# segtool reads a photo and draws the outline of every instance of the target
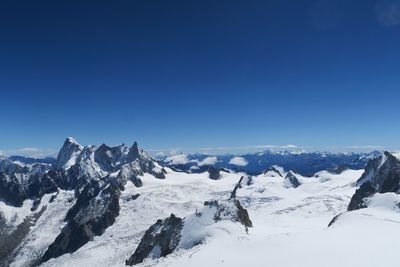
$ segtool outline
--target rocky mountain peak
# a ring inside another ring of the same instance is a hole
[[[131,148],[129,150],[128,155],[128,159],[129,161],[133,161],[137,159],[138,157],[139,159],[140,153],[137,142],[135,141]]]
[[[68,137],[65,141],[61,149],[60,150],[55,163],[54,164],[54,168],[57,169],[67,169],[73,165],[75,164],[77,158],[83,149],[83,146],[76,142],[72,137]]]
[[[362,176],[357,182],[360,187],[356,191],[352,198],[348,207],[348,210],[353,210],[367,207],[367,203],[366,199],[377,193],[385,193],[389,192],[398,193],[400,192],[400,160],[389,152],[385,151],[382,155],[369,161]]]
[[[370,185],[378,189],[383,185],[385,179],[391,171],[395,166],[400,165],[400,160],[393,155],[389,152],[385,151],[381,156],[371,159],[369,161],[361,178],[357,181],[357,185],[361,186],[364,183],[368,181],[372,184]]]
[[[105,144],[103,144],[98,148],[97,148],[94,154],[94,158],[95,160],[100,166],[103,170],[110,172],[112,172],[116,170],[125,163],[125,157],[127,153],[128,148],[123,144],[121,145],[111,147]]]
[[[279,170],[277,166],[270,166],[264,173],[264,175],[271,175],[275,177],[278,176],[283,177],[282,173]]]
[[[300,183],[297,177],[294,172],[290,171],[289,171],[285,177],[285,181],[287,186],[290,187],[296,188],[301,185],[300,184]]]

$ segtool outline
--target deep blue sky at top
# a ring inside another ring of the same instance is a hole
[[[191,149],[205,147],[275,144],[279,145],[292,144],[327,150],[332,146],[379,145],[398,149],[400,102],[400,3],[396,1],[354,0],[306,0],[237,1],[233,0],[171,1],[136,0],[118,1],[37,1],[3,0],[0,4],[0,150],[13,150],[24,147],[58,148],[66,136],[74,136],[81,144],[102,143],[115,144],[137,140],[147,149],[174,148]]]

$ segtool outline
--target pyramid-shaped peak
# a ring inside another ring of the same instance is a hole
[[[61,149],[60,150],[54,166],[58,169],[62,168],[67,169],[72,166],[75,162],[77,157],[81,152],[83,150],[83,146],[80,145],[76,140],[71,137],[67,137]]]

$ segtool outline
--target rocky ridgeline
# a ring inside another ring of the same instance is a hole
[[[386,192],[400,193],[400,160],[387,151],[381,156],[370,160],[366,167],[364,172],[360,179],[356,183],[360,186],[356,191],[352,198],[348,207],[349,211],[368,207],[368,198],[377,193],[388,193]]]
[[[282,173],[280,172],[276,166],[271,166],[266,170],[264,171],[264,175],[266,176],[279,177],[283,177]]]
[[[116,218],[119,214],[119,200],[120,192],[118,187],[114,182],[106,183],[102,183],[97,181],[93,181],[85,187],[79,196],[74,206],[69,210],[65,219],[67,223],[55,240],[49,247],[42,258],[43,263],[51,258],[55,258],[66,253],[71,253],[77,250],[91,240],[97,235],[102,235],[106,228],[114,224]]]
[[[368,208],[369,203],[369,199],[379,192],[380,194],[387,193],[393,193],[400,194],[400,160],[389,152],[384,152],[381,156],[371,159],[368,163],[362,176],[358,179],[356,183],[359,187],[353,195],[348,206],[347,211],[351,211]],[[343,213],[337,215],[329,222],[328,227],[330,227],[337,222]]]
[[[40,202],[41,197],[47,194],[56,192],[60,189],[65,190],[74,190],[77,199],[75,205],[69,210],[65,219],[67,223],[55,240],[46,251],[41,260],[43,262],[66,253],[74,252],[96,236],[102,234],[106,228],[112,225],[119,214],[119,202],[120,192],[124,187],[127,181],[132,181],[137,188],[144,184],[139,177],[147,173],[164,180],[166,172],[164,168],[144,151],[138,147],[136,142],[130,147],[123,144],[111,147],[104,144],[98,147],[94,146],[81,146],[72,138],[66,138],[57,158],[53,164],[40,163],[28,165],[17,163],[5,158],[0,159],[0,199],[13,206],[21,207],[25,199],[34,199],[33,211]]]
[[[107,180],[114,179],[116,183],[122,186],[130,179],[137,186],[141,186],[142,182],[139,177],[145,173],[149,173],[160,179],[165,179],[165,169],[163,168],[143,150],[139,149],[136,142],[130,148],[123,144],[118,146],[111,147],[104,144],[98,147],[94,146],[88,146],[84,147],[79,144],[72,138],[67,138],[62,147],[55,162],[51,165],[41,163],[23,166],[6,159],[0,159],[0,199],[13,206],[21,207],[25,199],[40,198],[45,194],[56,192],[58,189],[73,190],[79,192],[92,180],[98,181],[107,177]],[[118,173],[113,177],[111,173]]]
[[[211,227],[220,221],[226,220],[242,224],[247,232],[248,227],[252,227],[252,223],[249,217],[247,210],[243,208],[238,200],[233,200],[215,201],[208,201],[204,203],[204,207],[192,215],[185,218],[179,218],[172,214],[167,218],[163,220],[159,220],[146,231],[139,244],[132,256],[126,261],[126,265],[133,265],[141,263],[147,258],[154,259],[167,256],[178,249],[189,249],[204,242],[206,238],[203,232],[204,228]]]

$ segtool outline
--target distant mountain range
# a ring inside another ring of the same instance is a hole
[[[311,176],[316,173],[323,170],[328,170],[334,172],[339,172],[345,169],[360,169],[364,168],[369,159],[382,155],[381,151],[374,151],[367,153],[341,153],[319,152],[307,152],[300,150],[295,150],[275,151],[267,150],[262,152],[253,153],[216,155],[196,153],[183,153],[166,156],[156,156],[155,160],[166,166],[170,167],[177,170],[193,173],[200,173],[208,171],[211,166],[245,172],[251,175],[256,175],[262,173],[271,166],[280,166],[287,170],[291,170],[297,173],[307,176]],[[14,155],[9,157],[4,157],[3,160],[5,159],[16,164],[24,165],[45,164],[55,164],[59,166],[60,162],[56,163],[57,159],[52,157],[40,158],[27,157]],[[0,172],[1,170],[1,162],[0,164]]]
[[[381,155],[381,152],[375,151],[368,153],[337,153],[319,152],[285,151],[275,152],[267,150],[267,151],[256,153],[240,154],[236,155],[232,154],[221,155],[193,154],[179,154],[168,156],[158,157],[158,160],[162,161],[165,165],[175,169],[193,173],[201,173],[208,170],[209,166],[214,166],[233,170],[246,172],[247,174],[256,175],[262,173],[271,166],[277,165],[282,167],[286,170],[290,170],[306,176],[310,176],[322,170],[328,170],[334,172],[339,172],[345,169],[361,169],[365,167],[369,159],[374,158]]]

